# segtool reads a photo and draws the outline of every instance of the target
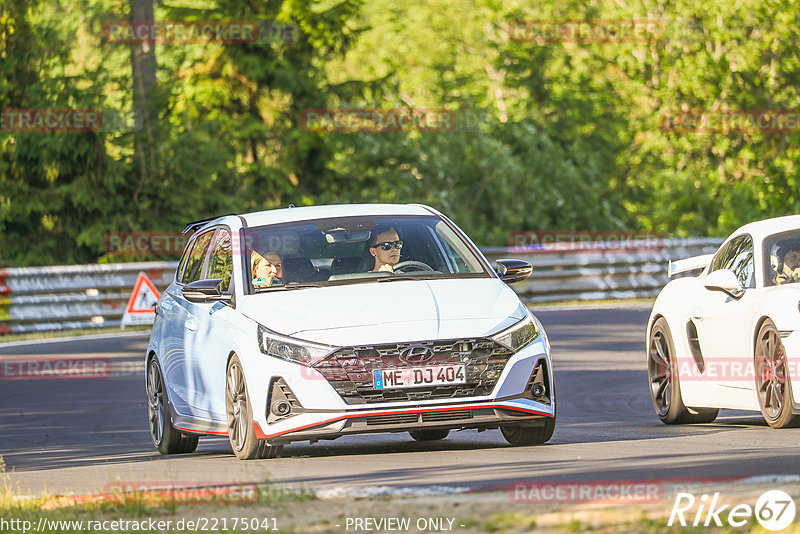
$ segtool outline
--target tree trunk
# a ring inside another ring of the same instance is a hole
[[[135,206],[139,207],[139,196],[146,183],[147,179],[157,172],[157,161],[155,148],[156,128],[158,115],[155,103],[156,77],[155,42],[142,41],[131,45],[131,56],[133,91],[133,107],[135,124],[134,145],[135,151],[134,160],[139,170],[139,181],[132,199]],[[154,9],[153,0],[130,0],[130,19],[134,28],[144,24],[151,29],[154,21]]]

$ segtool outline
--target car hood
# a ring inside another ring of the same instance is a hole
[[[361,283],[348,285],[269,292],[245,297],[238,307],[244,315],[278,333],[316,342],[340,346],[434,339],[448,339],[482,336],[496,332],[524,318],[526,312],[517,295],[503,281],[493,279],[429,280]]]

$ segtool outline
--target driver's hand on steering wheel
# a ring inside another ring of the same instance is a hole
[[[386,272],[395,273],[394,269],[392,265],[387,263],[383,263],[376,271],[373,272]]]

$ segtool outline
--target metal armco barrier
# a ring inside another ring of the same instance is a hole
[[[177,261],[91,265],[14,268],[0,270],[0,334],[69,329],[118,327],[127,301],[139,272],[143,270],[161,291],[171,282]],[[500,258],[517,258],[529,261],[534,265],[533,275],[527,280],[510,286],[529,304],[569,300],[591,300],[655,296],[667,281],[667,261],[714,252],[723,240],[714,238],[703,239],[663,240],[663,248],[645,251],[596,250],[589,252],[559,252],[512,248],[491,248],[482,250],[491,262]]]
[[[667,266],[669,261],[715,252],[724,239],[717,238],[696,238],[691,239],[664,239],[653,249],[638,251],[633,250],[625,251],[609,249],[586,252],[561,252],[527,250],[521,247],[484,249],[483,253],[492,261],[505,257],[518,258],[531,262],[535,268],[530,279],[510,285],[527,304],[574,300],[587,301],[591,300],[654,297],[667,282]]]
[[[134,263],[15,268],[0,270],[0,334],[83,328],[118,327],[127,301],[139,272],[144,271],[159,289],[164,289],[171,281],[178,262],[146,262]]]

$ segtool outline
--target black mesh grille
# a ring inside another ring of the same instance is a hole
[[[487,395],[492,391],[505,365],[513,353],[508,349],[490,339],[472,338],[473,339],[450,340],[349,347],[338,350],[314,366],[333,386],[347,404],[355,404],[410,401]],[[386,389],[374,389],[373,371],[435,365],[450,365],[464,363],[466,383],[462,384],[412,388]],[[432,356],[423,362],[411,363],[401,360],[401,352],[413,346],[423,346],[430,349]]]
[[[419,420],[419,414],[397,414],[393,415],[372,416],[366,418],[366,423],[369,427],[373,425],[402,424],[417,423]]]
[[[422,413],[422,422],[448,421],[453,420],[469,419],[473,417],[472,410],[454,410],[452,411]]]

